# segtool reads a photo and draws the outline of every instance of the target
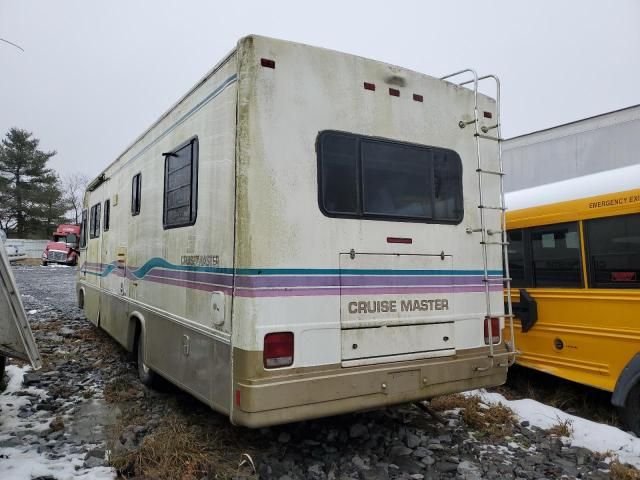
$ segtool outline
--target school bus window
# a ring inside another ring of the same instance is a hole
[[[195,137],[187,143],[168,153],[164,153],[165,159],[165,168],[163,214],[163,225],[164,229],[191,225],[195,223],[197,211],[197,173],[198,141]]]
[[[578,288],[582,286],[580,247],[577,222],[564,224],[553,225],[531,229],[531,246],[533,273],[536,287],[551,287]]]
[[[110,201],[108,198],[104,203],[104,214],[103,227],[103,231],[108,231],[110,226]]]
[[[86,209],[82,211],[81,223],[80,244],[80,248],[86,248],[87,240],[87,211]]]
[[[454,151],[433,147],[403,143],[339,132],[324,131],[319,135],[318,146],[320,208],[328,216],[417,221],[433,223],[459,223],[463,217],[462,196],[462,171],[460,158]]]
[[[589,220],[585,222],[591,285],[596,288],[637,288],[640,284],[640,214],[627,215]]]
[[[141,173],[137,173],[132,179],[132,192],[131,211],[132,215],[137,215],[140,213],[141,203]]]
[[[513,287],[524,287],[529,286],[525,280],[525,260],[524,249],[523,230],[512,230],[508,232],[508,250],[509,272],[512,281],[511,283]]]
[[[90,214],[90,237],[91,239],[99,237],[100,233],[101,204],[99,203],[91,207]]]

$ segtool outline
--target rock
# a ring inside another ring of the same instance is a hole
[[[359,470],[366,469],[369,467],[366,463],[360,456],[356,455],[351,459],[351,463],[356,466]]]
[[[37,384],[41,381],[41,377],[40,374],[36,373],[25,373],[23,377],[23,385],[26,386]]]
[[[443,473],[456,472],[458,468],[458,465],[454,463],[444,461],[440,461],[435,463],[434,466],[437,470],[443,472]]]
[[[389,476],[388,471],[381,467],[372,467],[371,469],[365,470],[360,471],[360,480],[389,480]]]
[[[457,471],[460,476],[462,480],[482,480],[482,471],[479,466],[469,461],[461,461],[457,466]]]
[[[398,466],[401,471],[411,474],[419,473],[425,468],[422,464],[414,460],[407,456],[400,456],[395,459],[394,463]]]
[[[523,421],[519,424],[523,427],[528,427],[530,426],[530,422],[526,420],[524,421]]]
[[[418,436],[411,433],[407,433],[406,442],[408,448],[413,449],[417,447],[420,443],[420,439]]]
[[[283,443],[288,443],[290,440],[291,439],[291,435],[287,432],[281,432],[279,436],[278,437],[278,442]]]
[[[105,465],[105,461],[104,458],[90,457],[86,460],[85,460],[83,464],[84,468],[94,468],[98,467],[103,466]]]
[[[389,457],[395,459],[396,457],[405,456],[412,454],[413,450],[403,445],[393,445],[389,450]]]
[[[70,337],[75,335],[75,331],[67,327],[63,327],[57,332],[64,337]]]
[[[350,429],[349,436],[352,438],[360,438],[368,436],[368,429],[365,425],[358,423],[353,425],[352,425]]]

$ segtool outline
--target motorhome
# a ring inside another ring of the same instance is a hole
[[[503,300],[503,206],[497,101],[478,92],[478,83],[498,81],[468,69],[442,79],[354,55],[258,36],[248,36],[225,58],[88,185],[84,201],[77,293],[88,318],[137,356],[139,377],[149,385],[160,375],[229,417],[234,424],[259,427],[426,399],[437,395],[502,384],[514,354],[513,340],[500,334],[506,318]]]

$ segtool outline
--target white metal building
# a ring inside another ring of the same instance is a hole
[[[505,191],[513,191],[640,163],[640,104],[622,109],[512,138],[505,141],[503,147],[504,168],[506,173],[505,182]]]

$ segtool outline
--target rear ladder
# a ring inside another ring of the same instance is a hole
[[[470,125],[474,125],[474,134],[476,145],[476,152],[479,198],[480,227],[474,229],[468,228],[466,233],[481,233],[480,243],[483,261],[483,279],[485,295],[486,311],[485,320],[488,324],[489,344],[489,355],[494,363],[498,360],[497,366],[503,367],[512,365],[515,361],[516,354],[511,293],[511,280],[509,271],[504,189],[504,175],[502,155],[502,142],[500,126],[500,82],[498,77],[494,75],[486,75],[479,77],[473,69],[465,69],[440,78],[444,80],[466,74],[472,74],[473,78],[457,84],[461,86],[473,83],[474,102],[473,119],[469,121],[460,120],[458,126],[463,129]],[[494,81],[496,86],[496,124],[489,126],[480,126],[478,103],[478,82],[488,79]],[[508,319],[510,334],[510,343],[506,353],[495,353],[491,317]],[[498,163],[499,167],[498,171],[484,169],[481,154],[481,140],[497,141],[498,145]],[[502,282],[506,288],[507,312],[498,314],[492,312],[490,289],[491,282]],[[498,279],[489,277],[488,264],[488,247],[499,246],[502,250],[502,256],[504,264],[504,276]],[[484,198],[483,175],[499,176],[499,205],[486,205]],[[486,229],[485,210],[496,210],[500,212],[501,220],[501,230]],[[500,241],[492,241],[489,237],[500,234]],[[506,356],[506,362],[502,363],[498,359]],[[489,134],[494,128],[496,132],[495,136]]]

